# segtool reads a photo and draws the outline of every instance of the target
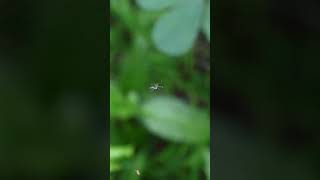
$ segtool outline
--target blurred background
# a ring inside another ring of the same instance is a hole
[[[110,56],[108,56],[106,32],[108,27],[107,13],[108,2],[59,0],[52,2],[45,1],[1,0],[0,8],[0,179],[104,179],[108,166],[105,158],[110,150],[110,179],[207,179],[210,175],[209,133],[210,91],[210,71],[213,71],[214,91],[212,91],[214,116],[211,156],[213,160],[211,177],[224,180],[261,180],[266,179],[319,180],[319,142],[318,125],[319,85],[318,81],[319,37],[319,4],[316,0],[294,1],[253,1],[214,1],[213,11],[214,55],[210,61],[210,30],[208,34],[207,1],[196,0],[178,5],[176,1],[110,0]],[[106,128],[106,105],[108,88],[105,67],[109,57],[110,64],[110,132]],[[164,88],[159,91],[149,91],[150,84],[160,82]],[[111,149],[106,148],[107,134],[110,133]]]
[[[143,0],[111,0],[110,27],[110,139],[110,179],[117,180],[126,180],[151,179],[155,180],[170,179],[199,180],[210,179],[210,153],[209,149],[210,139],[210,7],[208,0],[193,0],[183,1],[161,0],[157,1]],[[164,88],[154,91],[149,88],[155,83],[159,83]]]
[[[314,0],[298,1],[277,0],[259,1],[254,0],[238,1],[228,0],[224,1],[215,1],[213,9],[213,22],[214,64],[213,68],[214,80],[214,103],[213,107],[214,113],[214,147],[212,152],[213,160],[213,175],[216,180],[258,180],[268,179],[278,180],[295,179],[314,180],[319,179],[319,117],[319,75],[318,71],[320,54],[319,55],[320,25],[320,3]]]
[[[107,155],[106,100],[108,90],[106,69],[107,55],[107,2],[79,0],[78,1],[64,0],[49,1],[1,0],[0,5],[0,179],[92,179],[106,179],[107,165],[106,159]]]

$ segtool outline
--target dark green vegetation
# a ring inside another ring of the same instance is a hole
[[[128,0],[116,1],[111,1],[110,65],[110,99],[111,114],[110,127],[111,134],[110,163],[111,179],[133,180],[138,179],[184,179],[189,180],[205,179],[210,176],[210,154],[209,150],[210,138],[210,56],[209,50],[210,44],[210,35],[208,27],[208,19],[204,18],[208,8],[208,1],[199,0],[187,5],[172,1],[146,1],[140,0],[136,2]],[[165,87],[159,91],[152,92],[149,88],[152,83],[161,83]],[[181,22],[184,16],[191,17],[195,21],[189,22],[185,20]],[[140,176],[136,175],[136,170],[140,170]],[[177,18],[173,21],[167,20]],[[181,39],[187,41],[182,43]]]
[[[27,179],[38,180],[93,180],[106,179],[106,141],[106,101],[107,81],[105,76],[107,69],[105,56],[108,51],[106,47],[107,27],[105,18],[107,2],[100,1],[72,0],[39,1],[17,0],[5,0],[0,2],[0,180]]]
[[[242,1],[233,0],[229,1],[214,1],[213,25],[214,43],[214,128],[214,165],[213,174],[215,180],[319,180],[320,150],[319,141],[319,104],[320,100],[319,91],[320,87],[319,78],[320,55],[319,51],[320,33],[319,9],[320,5],[317,0],[295,1],[286,0],[282,1],[275,0],[265,1],[248,0]]]

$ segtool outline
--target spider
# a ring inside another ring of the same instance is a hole
[[[150,88],[152,91],[156,91],[161,89],[162,88],[164,87],[159,84],[161,83],[155,83],[151,85]]]

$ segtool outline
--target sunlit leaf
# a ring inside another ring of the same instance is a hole
[[[201,0],[185,0],[174,8],[162,16],[160,18],[155,25],[152,34],[152,38],[157,48],[168,55],[175,56],[181,55],[185,53],[192,48],[194,42],[198,34],[198,32],[201,26],[201,20],[203,13],[204,2]]]
[[[156,10],[160,10],[171,6],[177,3],[180,0],[136,0],[137,4],[142,8],[146,10],[150,10],[152,11]]]
[[[189,143],[194,144],[208,143],[210,137],[209,118],[208,113],[199,110],[173,97],[158,96],[148,101],[143,107],[143,111],[144,115],[142,118],[144,123],[148,130],[162,138],[172,141]]]
[[[111,146],[110,149],[110,159],[113,160],[117,159],[130,157],[133,153],[133,148],[130,146]]]

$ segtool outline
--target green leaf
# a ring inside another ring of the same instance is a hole
[[[120,164],[116,162],[111,161],[110,164],[110,172],[114,172],[120,170],[121,168]]]
[[[111,146],[110,149],[110,172],[112,172],[120,170],[121,168],[120,160],[131,157],[133,154],[133,148],[130,146]]]
[[[207,6],[206,9],[204,17],[203,25],[202,29],[203,27],[203,32],[204,32],[208,40],[210,41],[210,1],[209,1]]]
[[[205,152],[204,150],[203,158],[204,157],[205,166],[204,170],[206,174],[208,180],[210,180],[210,151],[208,148]]]
[[[123,98],[124,98],[117,87],[115,85],[111,80],[110,83],[110,112],[111,118],[115,117],[119,114],[118,109],[120,108],[118,108],[121,104],[123,102]]]
[[[146,103],[143,107],[143,112],[144,116],[142,118],[143,122],[148,130],[158,136],[171,141],[188,143],[193,144],[197,144],[208,143],[210,138],[209,118],[209,114],[203,111],[201,111],[192,106],[188,105],[177,99],[173,97],[157,96]]]
[[[142,39],[138,38],[141,36],[135,36],[135,46],[130,50],[129,50],[124,54],[127,54],[125,58],[123,60],[119,74],[119,86],[121,86],[124,91],[133,91],[142,92],[146,89],[145,87],[149,77],[148,76],[150,72],[150,68],[151,64],[149,59],[149,54],[148,52],[144,50],[142,45],[144,44],[145,39],[141,38]]]
[[[152,38],[157,48],[161,51],[169,55],[173,56],[177,56],[181,55],[185,53],[192,48],[194,42],[197,36],[199,30],[201,26],[201,20],[203,12],[203,8],[204,4],[203,0],[186,0],[180,3],[159,19],[154,27],[152,34]]]
[[[152,11],[159,10],[169,7],[177,3],[180,0],[136,0],[136,3],[142,8],[146,10]]]
[[[110,82],[110,113],[111,119],[115,118],[116,117],[124,117],[126,116],[124,112],[125,112],[123,105],[125,101],[124,97],[116,85],[112,82]]]
[[[122,158],[126,158],[132,156],[133,152],[133,148],[130,146],[111,146],[110,149],[110,159],[113,160],[121,159]]]
[[[129,118],[135,114],[137,109],[138,98],[135,92],[129,92],[128,96],[124,96],[115,84],[116,83],[110,82],[110,113],[111,119],[118,118],[125,120]]]

